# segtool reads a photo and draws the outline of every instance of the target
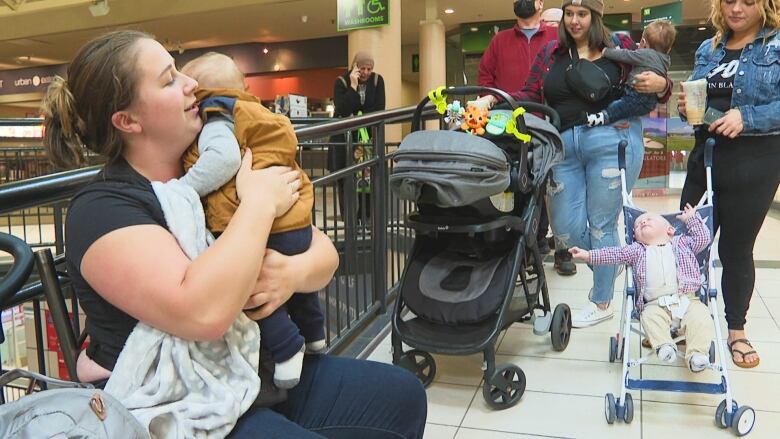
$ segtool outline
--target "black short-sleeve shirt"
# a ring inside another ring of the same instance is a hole
[[[80,272],[82,258],[91,245],[103,236],[115,230],[130,226],[155,224],[167,228],[161,208],[149,181],[132,168],[125,160],[121,158],[107,166],[83,189],[71,200],[66,222],[66,260],[68,271],[81,306],[86,315],[86,330],[90,337],[90,345],[87,349],[87,355],[106,369],[113,370],[116,360],[137,320],[107,302],[85,281]],[[120,271],[124,267],[118,266],[110,269]]]

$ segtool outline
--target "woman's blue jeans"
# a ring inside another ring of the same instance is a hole
[[[590,128],[584,125],[576,126],[561,133],[565,149],[564,161],[553,167],[553,176],[547,190],[551,225],[559,248],[569,248],[576,246],[587,250],[619,245],[617,221],[622,205],[620,174],[618,164],[618,145],[621,140],[627,140],[626,159],[626,169],[627,191],[631,191],[641,170],[644,152],[641,122],[638,118],[617,121],[613,124]],[[613,265],[593,266],[593,288],[589,299],[598,305],[612,301],[617,267]]]
[[[298,385],[288,391],[288,400],[270,409],[266,408],[252,408],[241,417],[229,438],[298,439],[330,438],[349,439],[422,439],[427,413],[426,394],[420,382],[414,375],[399,367],[381,363],[328,356],[306,356],[304,361],[301,379]]]

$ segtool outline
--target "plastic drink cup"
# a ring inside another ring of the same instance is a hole
[[[707,93],[707,79],[700,79],[698,80],[682,82],[683,91],[685,92],[686,102],[686,116],[689,125],[699,125],[703,124],[703,120],[706,109]]]

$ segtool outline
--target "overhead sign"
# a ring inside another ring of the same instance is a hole
[[[45,92],[55,75],[65,76],[68,65],[58,65],[56,66],[49,66],[28,68],[4,71],[0,71],[0,95],[16,94],[40,92]]]
[[[662,20],[668,20],[677,25],[682,24],[682,1],[677,1],[677,2],[655,6],[642,8],[641,11],[641,24],[643,29],[652,22]]]
[[[346,31],[374,27],[381,26],[389,24],[389,11],[388,4],[389,0],[337,0],[337,12],[338,18],[337,31]]]

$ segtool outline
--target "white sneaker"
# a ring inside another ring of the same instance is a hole
[[[670,364],[672,364],[675,362],[677,355],[677,351],[676,346],[670,343],[665,343],[658,348],[657,354],[660,360]]]
[[[690,371],[695,373],[700,372],[707,368],[709,364],[709,358],[704,355],[699,353],[695,353],[690,356],[688,363]]]
[[[596,304],[590,302],[587,306],[574,312],[572,316],[572,327],[577,328],[582,328],[592,326],[612,318],[614,314],[611,305],[603,310],[598,308]]]

